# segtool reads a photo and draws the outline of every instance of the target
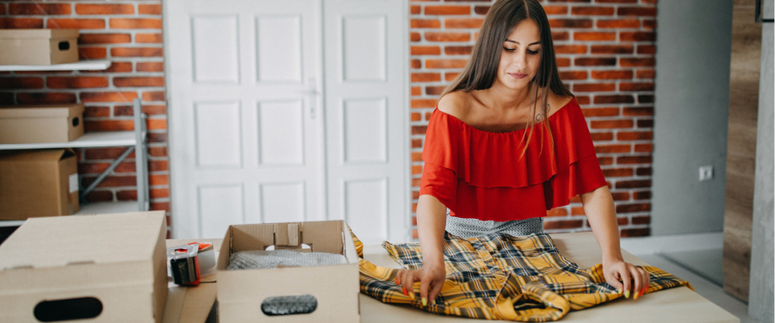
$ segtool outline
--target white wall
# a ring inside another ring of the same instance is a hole
[[[655,106],[652,215],[652,235],[659,235],[722,231],[724,220],[727,130],[729,101],[732,18],[732,0],[682,0],[678,1],[659,1],[657,9],[658,13],[655,94]],[[699,166],[714,165],[714,178],[709,181],[699,182]]]

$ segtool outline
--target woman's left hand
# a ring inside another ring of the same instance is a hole
[[[603,271],[607,283],[618,289],[627,299],[632,294],[634,299],[636,299],[645,292],[648,287],[650,280],[650,276],[645,270],[630,263],[625,262],[621,260],[614,260],[612,261],[603,261]]]

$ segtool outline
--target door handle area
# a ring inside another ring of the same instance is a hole
[[[308,78],[307,83],[307,89],[299,91],[300,94],[307,96],[309,96],[310,118],[314,120],[316,117],[316,106],[317,96],[321,93],[317,89],[317,84],[315,78]]]

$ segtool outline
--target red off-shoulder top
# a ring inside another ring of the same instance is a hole
[[[584,117],[575,98],[548,118],[554,143],[553,148],[547,130],[543,123],[536,124],[526,152],[521,157],[525,144],[524,130],[498,133],[479,130],[446,113],[437,109],[433,112],[427,129],[423,157],[424,165],[421,183],[420,195],[428,194],[435,197],[451,210],[451,216],[499,221],[519,220],[545,216],[547,210],[568,204],[571,198],[606,185]]]

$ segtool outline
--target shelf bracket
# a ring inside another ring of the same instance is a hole
[[[133,103],[135,136],[136,138],[135,147],[136,180],[138,208],[139,211],[148,211],[150,207],[148,171],[148,156],[146,142],[147,137],[146,120],[147,116],[142,113],[142,107],[140,98],[134,98]]]
[[[108,168],[98,175],[94,182],[90,184],[87,188],[83,190],[79,197],[81,203],[87,203],[85,196],[95,189],[99,183],[100,183],[128,156],[131,152],[135,150],[135,146],[130,146],[127,150],[122,153],[118,158],[114,160]]]
[[[146,144],[147,131],[146,126],[146,115],[142,113],[142,108],[140,99],[134,99],[133,104],[134,120],[135,128],[134,132],[135,136],[135,145],[131,146],[112,162],[110,166],[99,175],[87,188],[82,190],[79,199],[81,203],[87,203],[85,196],[91,192],[122,162],[133,152],[135,152],[136,178],[138,209],[140,211],[147,211],[150,209],[149,196],[148,173],[147,167],[148,159]]]

